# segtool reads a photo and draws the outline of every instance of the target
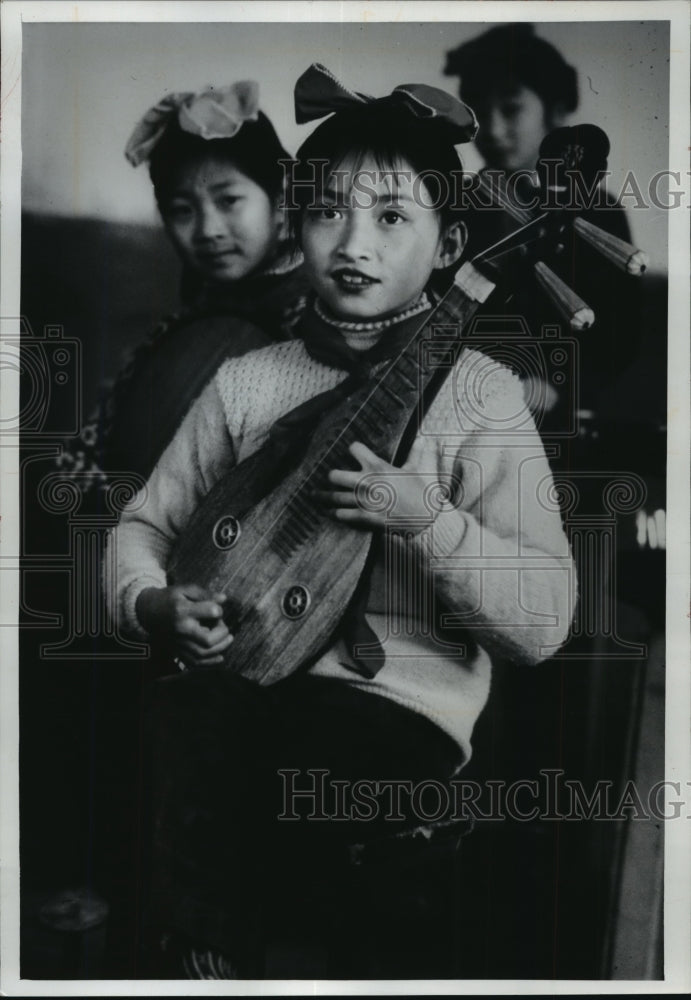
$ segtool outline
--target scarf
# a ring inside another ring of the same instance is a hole
[[[382,336],[372,348],[363,352],[352,348],[337,327],[318,314],[313,303],[303,316],[297,332],[311,357],[323,364],[348,372],[347,377],[334,388],[321,393],[290,411],[273,424],[261,458],[264,468],[271,470],[272,483],[267,483],[267,493],[301,460],[316,429],[326,415],[358,389],[374,377],[382,364],[397,357],[409,343],[433,308],[433,304],[425,298],[419,304],[423,307],[412,315],[407,309],[403,318],[394,317],[392,322],[387,321]],[[371,679],[385,663],[383,650],[375,634],[365,619],[370,573],[377,552],[372,546],[359,583],[345,612],[338,631],[344,640],[356,672]],[[364,647],[367,651],[365,656],[361,651]]]

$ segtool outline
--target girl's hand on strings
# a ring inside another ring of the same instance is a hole
[[[136,614],[142,626],[153,638],[164,642],[170,647],[173,654],[192,667],[205,667],[223,664],[223,655],[232,642],[232,637],[223,619],[223,605],[226,600],[226,595],[208,591],[197,584],[171,586],[163,588],[146,588],[140,593],[136,603]]]
[[[424,448],[424,441],[417,438],[403,467],[396,467],[373,453],[364,443],[354,442],[349,450],[360,466],[360,470],[332,470],[327,477],[333,488],[314,493],[337,521],[368,529],[380,529],[391,523],[418,533],[430,524],[434,516],[433,510],[427,501],[430,485],[434,483],[436,470],[431,467],[429,452]]]

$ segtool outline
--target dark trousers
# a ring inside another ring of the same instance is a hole
[[[227,671],[217,669],[189,672],[165,678],[155,683],[147,715],[152,836],[151,925],[184,933],[192,939],[227,951],[246,946],[267,893],[291,876],[298,879],[304,865],[317,863],[320,853],[354,840],[358,842],[402,830],[416,820],[391,806],[390,790],[385,801],[373,798],[369,782],[446,780],[459,764],[459,751],[452,740],[426,719],[378,695],[366,693],[337,681],[298,674],[270,687],[261,687]],[[356,783],[367,782],[366,797],[353,806],[351,793]]]

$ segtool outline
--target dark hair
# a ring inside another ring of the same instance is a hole
[[[293,166],[292,206],[297,206],[297,216],[292,212],[294,232],[299,232],[301,217],[317,192],[308,183],[321,175],[314,165],[314,161],[327,161],[324,177],[347,157],[354,157],[356,166],[367,156],[372,156],[381,171],[395,170],[402,160],[407,161],[415,172],[421,176],[444,228],[455,221],[459,212],[455,195],[460,195],[462,180],[462,164],[444,123],[438,120],[417,118],[409,110],[389,104],[384,100],[334,114],[315,129],[298,150]]]
[[[578,84],[576,70],[566,62],[554,46],[534,34],[534,26],[529,23],[515,23],[497,26],[447,53],[445,74],[459,76],[461,97],[472,105],[474,97],[486,97],[491,94],[512,92],[521,86],[529,88],[539,96],[548,111],[553,111],[558,107],[568,114],[578,107]]]
[[[257,121],[245,121],[233,137],[208,140],[182,130],[176,121],[172,122],[154,148],[150,156],[149,171],[158,205],[162,211],[182,170],[210,157],[226,160],[264,189],[271,200],[278,200],[282,193],[284,172],[279,160],[288,158],[269,119],[260,110]]]

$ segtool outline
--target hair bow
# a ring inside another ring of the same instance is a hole
[[[396,87],[391,94],[379,99],[346,89],[327,68],[314,62],[300,77],[295,86],[295,104],[296,120],[299,125],[334,113],[373,104],[404,107],[416,117],[423,120],[436,120],[448,127],[451,140],[456,144],[472,141],[478,130],[478,123],[472,109],[445,91],[422,84],[404,84]]]
[[[176,117],[180,128],[184,131],[207,139],[230,138],[237,133],[245,121],[256,121],[258,117],[258,84],[254,81],[241,81],[222,88],[208,87],[199,92],[170,93],[147,112],[135,128],[125,148],[125,156],[132,165],[136,166],[150,157],[152,151],[170,124]]]

